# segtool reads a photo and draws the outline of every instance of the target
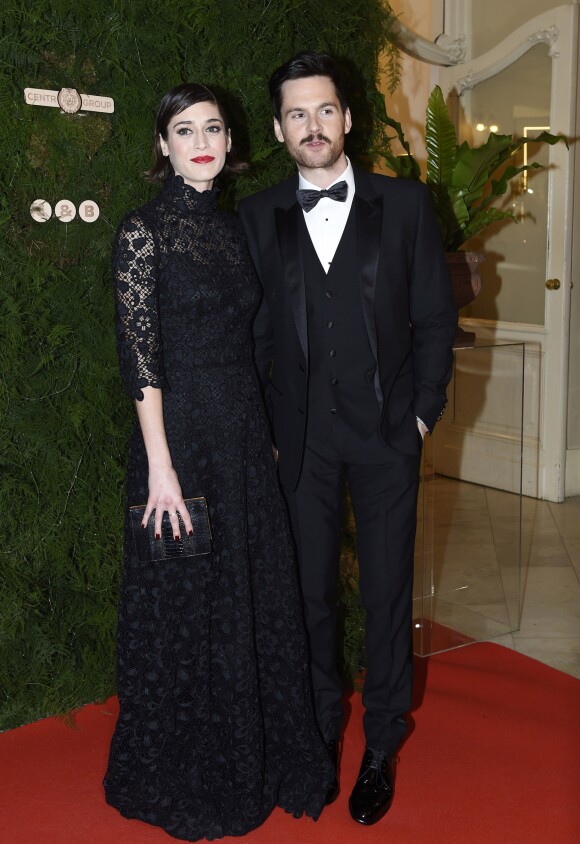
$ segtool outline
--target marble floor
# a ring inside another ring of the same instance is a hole
[[[415,652],[425,654],[441,651],[476,640],[492,640],[580,678],[580,497],[571,498],[560,504],[521,498],[522,517],[520,534],[520,499],[512,494],[435,475],[423,485],[420,500],[415,573]]]

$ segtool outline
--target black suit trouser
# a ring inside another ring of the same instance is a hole
[[[314,696],[319,725],[326,740],[338,736],[342,720],[342,686],[337,666],[336,649],[340,521],[346,482],[349,487],[356,525],[360,591],[365,614],[367,671],[363,690],[364,728],[367,747],[394,753],[406,733],[405,713],[410,709],[412,694],[412,603],[413,563],[420,453],[419,443],[416,456],[403,454],[387,447],[376,434],[364,442],[338,418],[325,440],[308,436],[300,480],[295,492],[285,491],[297,548],[306,622],[309,638]]]

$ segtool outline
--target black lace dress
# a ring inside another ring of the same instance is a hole
[[[118,686],[120,713],[112,743],[105,783],[106,800],[126,816],[158,825],[177,838],[193,841],[243,834],[261,824],[276,804],[292,814],[318,817],[334,773],[313,717],[299,590],[287,520],[277,483],[268,426],[252,361],[251,322],[259,300],[259,288],[238,222],[216,207],[215,192],[200,193],[172,175],[155,201],[126,217],[119,229],[114,251],[118,348],[123,379],[130,396],[139,399],[146,384],[162,389],[167,440],[184,497],[207,496],[214,541],[212,555],[151,564],[136,561],[127,522],[118,632]],[[138,423],[131,440],[127,484],[127,504],[144,504],[148,495],[148,463]]]

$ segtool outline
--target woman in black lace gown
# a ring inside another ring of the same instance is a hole
[[[288,524],[277,483],[269,431],[253,366],[251,324],[259,299],[259,288],[237,219],[218,210],[213,180],[225,165],[231,142],[225,112],[207,87],[191,83],[174,88],[162,99],[156,123],[156,164],[151,176],[166,179],[158,198],[124,218],[118,232],[113,255],[118,346],[122,376],[129,394],[136,400],[138,419],[131,441],[127,482],[127,506],[147,502],[144,522],[154,509],[158,534],[164,509],[169,513],[175,536],[179,534],[178,512],[188,532],[192,526],[182,498],[207,496],[214,545],[210,555],[149,563],[137,561],[127,519],[118,633],[118,686],[120,709],[105,779],[106,799],[125,816],[160,826],[175,837],[191,841],[243,834],[261,824],[275,805],[293,814],[318,817],[334,774],[317,729],[310,698],[306,642]]]

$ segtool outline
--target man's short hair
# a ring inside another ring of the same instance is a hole
[[[343,112],[347,109],[348,105],[343,91],[339,72],[335,61],[327,54],[308,51],[301,51],[291,58],[284,64],[273,72],[269,80],[269,91],[276,120],[281,121],[282,86],[286,81],[317,76],[322,76],[330,78],[334,85],[339,102]]]

